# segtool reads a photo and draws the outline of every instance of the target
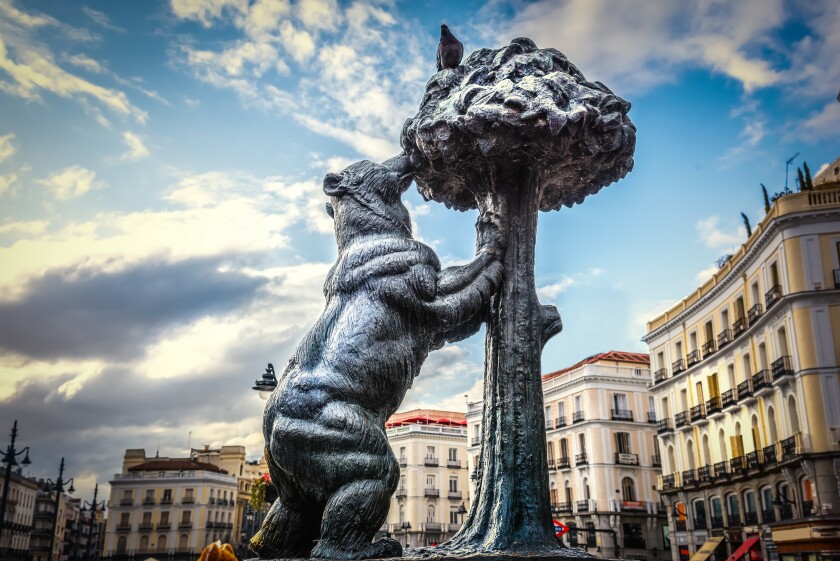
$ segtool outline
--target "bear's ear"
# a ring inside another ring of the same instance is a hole
[[[323,189],[326,195],[333,197],[339,197],[346,194],[346,190],[342,185],[342,175],[333,173],[328,173],[325,177],[323,184]]]

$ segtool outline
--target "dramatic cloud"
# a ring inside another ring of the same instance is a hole
[[[0,136],[0,162],[2,162],[13,155],[17,150],[17,146],[12,142],[15,138],[15,133],[9,133],[4,135]]]
[[[149,156],[149,151],[143,143],[139,136],[129,131],[123,132],[123,141],[128,147],[128,151],[124,153],[119,158],[124,161],[135,161]]]
[[[58,200],[65,200],[80,197],[92,189],[103,186],[100,182],[95,181],[96,175],[94,171],[78,166],[72,166],[52,174],[45,179],[38,180],[38,182],[48,187]]]

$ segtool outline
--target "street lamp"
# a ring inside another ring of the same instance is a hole
[[[464,502],[462,502],[459,507],[457,511],[457,514],[461,515],[461,523],[463,526],[463,515],[467,513],[467,510]]]
[[[48,479],[47,482],[47,492],[56,491],[56,497],[54,507],[52,531],[50,541],[49,554],[52,559],[53,550],[55,543],[55,536],[57,528],[59,506],[61,495],[64,491],[64,484],[69,484],[68,493],[76,492],[73,486],[73,477],[66,481],[63,480],[64,468],[64,457],[61,457],[60,468],[58,479],[55,483]]]
[[[260,396],[263,400],[267,400],[272,391],[273,392],[277,385],[277,381],[273,364],[268,363],[267,367],[260,380],[256,380],[253,388],[251,389],[258,391]]]
[[[91,548],[92,548],[92,541],[94,530],[95,520],[97,511],[105,511],[105,500],[97,502],[98,490],[98,482],[94,488],[93,502],[84,501],[82,508],[82,512],[86,510],[85,506],[89,507],[90,513],[89,528],[86,549],[87,559],[89,560],[94,559]]]
[[[405,546],[407,549],[409,546],[408,530],[410,530],[411,526],[410,522],[406,521],[404,521],[400,524],[400,528],[404,531],[406,543]]]
[[[0,500],[0,545],[2,545],[2,536],[5,525],[5,514],[9,493],[11,473],[13,466],[17,465],[16,457],[25,454],[21,464],[27,466],[31,464],[29,457],[29,446],[17,452],[15,448],[15,443],[17,435],[17,420],[15,420],[13,426],[11,434],[11,442],[8,446],[2,460],[0,462],[6,465],[5,470],[2,500]]]

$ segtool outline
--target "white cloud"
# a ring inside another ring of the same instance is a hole
[[[795,131],[796,138],[809,138],[813,140],[826,139],[836,139],[840,130],[840,104],[836,99],[832,99],[818,111],[813,113],[799,123],[795,123],[786,130]]]
[[[0,225],[0,234],[15,233],[19,235],[32,236],[37,236],[43,234],[48,226],[50,222],[42,220],[33,220],[29,221],[9,222]]]
[[[81,68],[94,73],[103,73],[105,70],[103,66],[97,61],[83,54],[75,54],[67,57],[67,61],[74,66]]]
[[[700,285],[704,284],[707,281],[712,278],[713,275],[717,273],[719,269],[715,264],[709,267],[698,272],[695,277],[695,281]]]
[[[149,155],[149,151],[143,143],[139,136],[129,131],[123,132],[123,141],[128,147],[128,151],[124,153],[119,158],[124,161],[134,161],[142,159]]]
[[[60,171],[52,173],[48,178],[37,181],[48,187],[59,200],[65,200],[80,197],[92,189],[102,187],[101,182],[95,182],[96,175],[95,172],[80,166],[71,166]]]
[[[0,163],[12,156],[17,150],[17,146],[12,142],[15,138],[15,133],[7,133],[7,134],[0,136]]]
[[[540,299],[549,302],[555,301],[559,295],[575,285],[586,284],[603,274],[604,270],[600,268],[592,268],[587,271],[582,273],[577,273],[572,276],[567,275],[563,275],[560,281],[550,284],[537,287],[537,293]]]
[[[234,18],[234,20],[241,19],[247,11],[248,7],[248,0],[171,0],[171,9],[176,16],[183,19],[191,19],[199,22],[205,27],[210,27],[214,20],[221,19],[223,15]]]
[[[7,191],[11,191],[13,186],[17,182],[18,176],[14,173],[4,175],[0,175],[0,196],[3,196]]]
[[[746,231],[743,226],[739,226],[735,232],[724,232],[719,227],[720,216],[714,215],[698,221],[695,225],[698,232],[699,240],[707,247],[715,249],[725,247],[730,248],[739,246],[747,240]]]
[[[342,19],[338,4],[336,0],[300,0],[297,6],[297,16],[305,27],[318,30],[331,30],[336,28]]]
[[[125,32],[126,30],[111,23],[110,19],[103,13],[86,6],[82,6],[82,10],[93,22],[102,27],[109,30],[119,32]]]

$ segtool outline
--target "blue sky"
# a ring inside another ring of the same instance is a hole
[[[384,159],[397,153],[400,125],[416,112],[426,81],[433,75],[439,23],[447,22],[469,52],[524,36],[565,53],[590,80],[600,80],[634,105],[630,115],[638,130],[634,172],[577,207],[540,215],[536,270],[540,296],[560,308],[566,330],[547,345],[542,362],[547,372],[608,349],[643,351],[644,323],[708,279],[717,258],[745,241],[741,210],[756,224],[764,215],[759,182],[775,193],[785,185],[785,160],[798,152],[814,172],[840,154],[840,31],[840,4],[833,1],[628,1],[348,2],[321,0],[179,0],[148,2],[0,2],[0,430],[19,418],[22,443],[32,445],[33,473],[52,477],[63,454],[84,495],[119,469],[122,453],[129,446],[178,455],[191,443],[238,443],[259,455],[261,402],[248,386],[270,360],[280,368],[324,304],[320,286],[336,251],[320,185],[324,174],[360,159]],[[479,399],[483,336],[432,353],[403,406],[463,407],[465,393]],[[410,191],[405,196],[418,237],[435,248],[445,264],[463,263],[472,256],[475,214],[453,212]]]

